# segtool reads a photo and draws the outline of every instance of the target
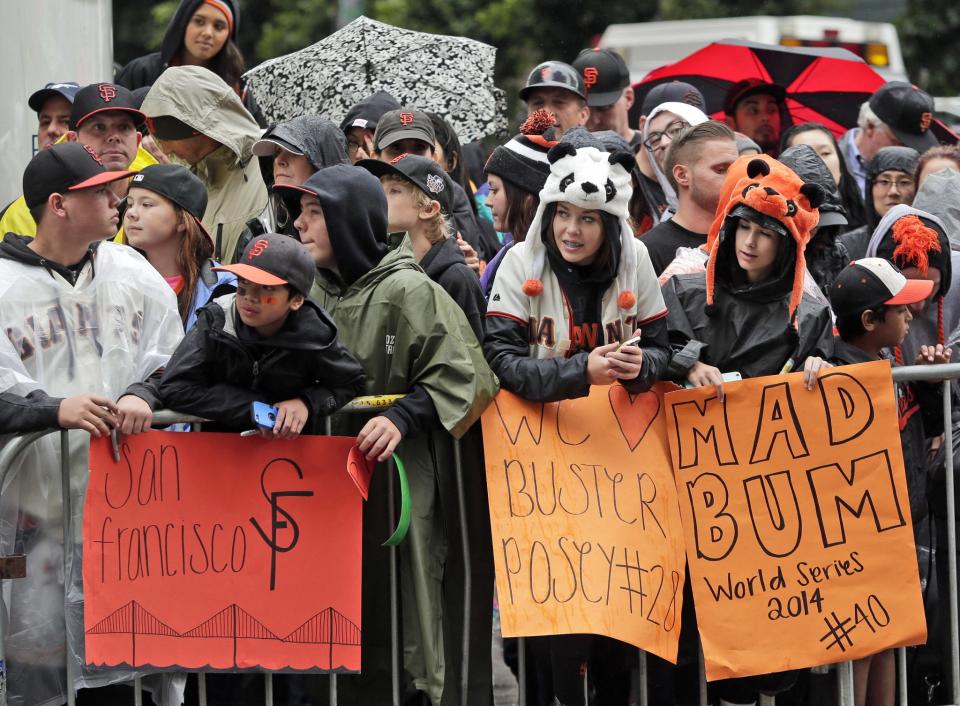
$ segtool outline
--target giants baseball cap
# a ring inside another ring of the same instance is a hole
[[[80,89],[79,84],[72,82],[66,82],[64,83],[47,83],[45,87],[33,93],[28,100],[28,104],[31,109],[38,113],[42,110],[44,103],[51,97],[56,96],[60,96],[66,99],[72,104],[76,94]]]
[[[426,194],[430,199],[438,201],[443,212],[448,215],[452,215],[452,193],[453,189],[451,179],[437,163],[431,159],[415,155],[402,154],[389,162],[369,159],[358,161],[356,165],[365,168],[378,178],[389,174],[398,176],[411,183]]]
[[[110,83],[99,83],[86,86],[77,91],[74,98],[70,122],[70,130],[77,130],[83,122],[93,115],[101,112],[112,111],[122,111],[130,113],[135,125],[140,125],[145,122],[145,116],[138,108],[136,100],[129,89]]]
[[[933,291],[934,281],[923,279],[907,279],[895,265],[882,258],[864,258],[851,263],[839,274],[830,288],[830,301],[835,314],[839,317],[857,315],[868,309],[875,309],[882,305],[892,306],[913,304],[927,299]]]
[[[624,60],[617,52],[607,49],[586,49],[579,54],[572,65],[581,74],[586,92],[587,105],[591,107],[599,107],[611,105],[619,99],[630,83],[629,72]]]
[[[539,64],[530,72],[525,86],[519,91],[519,97],[526,102],[532,90],[539,88],[558,88],[567,90],[572,92],[582,99],[586,100],[583,76],[572,66],[563,62],[550,60]]]
[[[929,94],[906,82],[898,81],[890,81],[876,90],[869,100],[870,108],[890,129],[903,144],[916,150],[921,153],[938,144],[938,140],[930,130],[934,112],[934,100]]]
[[[757,95],[769,95],[778,103],[783,104],[787,93],[782,86],[764,81],[756,78],[750,78],[738,82],[729,89],[724,99],[724,111],[728,117],[733,117],[739,103],[749,97]]]
[[[288,284],[298,293],[308,296],[314,280],[315,266],[313,259],[304,245],[293,237],[275,233],[268,233],[254,239],[247,245],[240,260],[234,264],[214,267],[213,270],[230,272],[253,283],[265,286],[277,286]]]
[[[433,148],[436,143],[435,131],[431,120],[424,111],[408,108],[385,112],[380,118],[377,125],[374,141],[377,151],[403,139],[416,139],[427,143]]]
[[[691,84],[680,81],[671,81],[659,84],[650,89],[643,100],[639,115],[648,116],[655,108],[663,103],[670,102],[686,103],[706,112],[705,105],[705,100],[701,91]]]
[[[195,219],[202,232],[210,237],[209,233],[203,225],[201,221],[207,206],[208,196],[206,187],[199,178],[183,166],[172,164],[154,164],[146,167],[132,177],[130,188],[143,188],[163,196],[188,213]]]
[[[64,194],[105,184],[122,179],[135,173],[131,171],[107,171],[102,162],[90,147],[74,142],[62,142],[37,153],[28,164],[23,175],[23,194],[28,209],[44,204],[53,193]]]

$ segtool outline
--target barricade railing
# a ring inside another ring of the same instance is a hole
[[[893,369],[893,381],[940,383],[942,391],[942,412],[944,416],[944,442],[947,560],[950,648],[950,704],[960,704],[960,631],[958,627],[955,486],[954,471],[951,382],[960,378],[960,363],[941,365],[902,366]],[[64,540],[70,537],[72,518],[69,493],[69,460],[67,431],[55,429],[25,434],[11,439],[0,451],[0,489],[4,486],[8,472],[15,460],[36,441],[52,433],[60,432],[64,519]],[[400,705],[400,652],[398,566],[397,547],[390,546],[390,570],[391,659],[392,705]],[[471,573],[468,529],[465,522],[461,522],[460,532],[464,567],[464,608],[461,683],[461,702],[466,706],[469,680]],[[336,414],[372,414],[390,406],[399,396],[358,397]],[[837,703],[841,706],[854,706],[853,662],[842,662],[837,665]],[[906,648],[898,648],[896,652],[898,706],[908,705]],[[460,444],[454,443],[454,460],[457,497],[461,520],[467,517]],[[177,423],[194,423],[196,430],[206,420],[165,410],[154,413],[153,426],[162,427]],[[526,706],[526,676],[527,664],[524,638],[518,638],[518,698],[520,706]],[[646,706],[649,700],[646,653],[638,651],[639,705]],[[6,706],[6,659],[4,644],[6,621],[0,621],[0,706]],[[0,557],[0,581],[19,577],[22,557]],[[391,466],[388,476],[388,503],[391,527],[396,524],[394,472]],[[699,705],[708,706],[708,692],[701,650],[699,656]],[[67,659],[68,705],[74,705],[72,660]],[[265,672],[265,704],[273,706],[272,672]],[[332,672],[329,676],[329,704],[337,705],[337,675]],[[206,706],[205,673],[198,672],[199,706]],[[138,677],[134,682],[134,704],[142,705],[141,683]],[[761,697],[760,706],[774,706],[776,697]],[[328,416],[325,428],[327,435],[331,430],[331,420]],[[588,692],[588,672],[584,677],[584,693]]]
[[[466,706],[470,671],[470,632],[472,585],[465,491],[459,442],[454,440],[453,455],[458,507],[461,520],[459,529],[464,568],[464,601],[461,679],[461,703]],[[59,432],[60,439],[63,504],[64,544],[73,536],[69,488],[70,455],[67,431],[55,428],[13,437],[0,451],[0,490],[4,487],[9,470],[20,456],[34,443],[50,434]],[[398,547],[389,546],[391,640],[391,683],[392,705],[401,706],[401,666]],[[344,406],[333,416],[376,414],[389,407],[402,395],[360,396]],[[152,427],[159,428],[181,423],[192,423],[195,431],[200,431],[206,419],[159,409],[153,416]],[[25,559],[21,554],[10,557],[0,557],[0,581],[25,576]],[[7,705],[5,638],[7,622],[0,615],[0,706]],[[387,461],[387,489],[390,527],[397,526],[394,461]],[[73,706],[75,702],[73,661],[67,648],[67,704]],[[266,706],[273,706],[273,672],[264,671],[264,698]],[[207,705],[206,673],[186,670],[197,674],[200,706]],[[329,677],[329,705],[338,706],[337,674],[331,671]],[[142,679],[138,677],[133,680],[134,706],[142,706]],[[332,417],[326,417],[323,431],[329,436],[332,431]],[[66,572],[67,552],[64,552],[64,576]],[[0,589],[0,614],[4,611]]]

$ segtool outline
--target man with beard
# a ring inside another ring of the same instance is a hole
[[[673,260],[679,247],[696,248],[706,243],[707,232],[714,218],[727,169],[738,157],[736,138],[732,130],[721,122],[711,120],[687,129],[675,137],[668,148],[664,162],[666,176],[677,195],[678,209],[673,218],[657,225],[641,238],[649,253],[654,269],[658,276]]]
[[[756,79],[747,79],[737,83],[728,91],[724,104],[727,124],[734,130],[742,133],[756,142],[766,154],[776,157],[779,149],[785,92],[783,87]]]

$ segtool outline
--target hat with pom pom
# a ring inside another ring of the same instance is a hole
[[[531,114],[521,127],[520,133],[505,144],[497,147],[490,156],[484,168],[485,174],[492,174],[527,192],[537,195],[543,187],[550,172],[550,163],[547,157],[548,150],[558,143],[554,138],[556,122],[553,115],[541,109]]]

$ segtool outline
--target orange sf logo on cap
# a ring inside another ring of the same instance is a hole
[[[248,259],[251,260],[261,255],[269,246],[269,241],[265,239],[260,239],[252,247],[248,256]]]
[[[116,87],[112,84],[105,83],[98,86],[99,93],[104,102],[111,102],[117,95]]]
[[[400,112],[399,117],[400,121],[403,126],[406,126],[412,123],[414,119],[413,113],[409,112]]]
[[[389,164],[394,165],[409,156],[408,153],[402,153],[389,161]]]
[[[596,84],[598,80],[599,72],[596,67],[586,67],[583,72],[585,84],[587,87],[591,87]]]
[[[83,147],[97,163],[103,166],[103,162],[102,161],[93,149],[93,148],[88,145],[83,145]]]
[[[919,123],[921,132],[925,132],[930,126],[932,122],[933,117],[930,112],[925,112],[921,114]]]

